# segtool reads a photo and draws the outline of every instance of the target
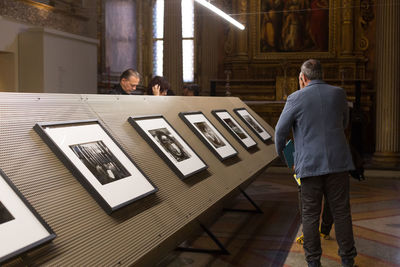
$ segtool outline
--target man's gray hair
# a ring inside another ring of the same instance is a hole
[[[120,76],[120,82],[123,78],[125,79],[129,79],[130,76],[133,76],[139,79],[140,79],[140,75],[136,70],[132,69],[128,69],[124,71]]]
[[[301,68],[301,72],[310,80],[322,80],[322,67],[320,61],[313,59],[309,59],[302,64]]]

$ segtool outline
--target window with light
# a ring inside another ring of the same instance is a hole
[[[182,20],[182,55],[183,63],[183,82],[194,82],[194,4],[193,0],[181,0]]]
[[[194,82],[194,4],[193,0],[181,0],[182,16],[182,52],[183,74],[183,82]],[[153,9],[153,75],[163,76],[163,49],[164,27],[164,0],[156,0]]]
[[[163,76],[163,49],[164,27],[164,0],[156,0],[153,9],[153,76]]]

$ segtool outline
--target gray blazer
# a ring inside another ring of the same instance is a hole
[[[275,143],[278,154],[283,158],[282,152],[291,129],[293,130],[295,149],[294,157],[295,173],[301,178],[345,171],[354,169],[351,155],[343,129],[347,126],[349,118],[346,94],[342,88],[331,86],[320,80],[312,80],[308,85],[302,89],[291,94],[288,98],[275,129]]]

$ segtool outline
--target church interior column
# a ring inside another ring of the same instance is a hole
[[[181,0],[165,0],[164,9],[165,18],[164,23],[164,68],[164,77],[167,78],[171,85],[171,89],[178,95],[182,93],[183,79],[182,54],[182,41],[181,8]]]
[[[376,63],[377,98],[376,125],[376,143],[375,152],[373,160],[377,165],[400,166],[400,72],[400,6],[397,0],[381,0],[377,6],[376,44],[377,42]]]

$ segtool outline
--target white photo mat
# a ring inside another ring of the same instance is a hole
[[[257,144],[254,140],[240,125],[230,114],[228,111],[224,110],[218,111],[212,111],[215,115],[220,121],[236,138],[238,140],[247,148],[250,148],[256,146]]]
[[[55,235],[50,228],[42,219],[38,219],[38,215],[29,204],[26,200],[23,201],[16,191],[6,181],[5,175],[0,170],[0,263],[14,256],[19,252],[22,253],[36,246],[49,241],[55,238]]]
[[[233,147],[205,116],[203,113],[181,113],[187,121],[191,124],[193,129],[205,140],[213,150],[217,152],[219,156],[223,159],[230,157],[237,154],[237,151]],[[201,131],[198,124],[204,124],[204,129],[206,130]],[[206,134],[210,134],[207,137]]]
[[[143,134],[145,134],[150,141],[160,150],[167,159],[181,174],[185,178],[190,175],[200,170],[202,170],[208,167],[205,163],[191,148],[162,116],[148,116],[146,117],[131,117],[130,122],[136,123],[140,128]],[[182,160],[178,160],[163,146],[160,143],[153,134],[158,130],[162,130],[173,138],[175,143],[179,145],[180,149],[185,152],[187,156]]]
[[[56,125],[42,126],[45,132],[62,152],[106,203],[110,206],[111,210],[118,208],[122,205],[149,194],[155,192],[157,189],[133,163],[116,143],[102,127],[97,121],[92,123],[74,123],[62,125]],[[95,176],[76,154],[71,147],[81,144],[95,144],[101,141],[129,173],[126,177],[104,184]]]
[[[271,136],[261,124],[244,108],[240,108],[238,109],[234,109],[234,112],[238,114],[238,115],[246,124],[253,132],[259,136],[261,140],[265,141],[271,138]]]

